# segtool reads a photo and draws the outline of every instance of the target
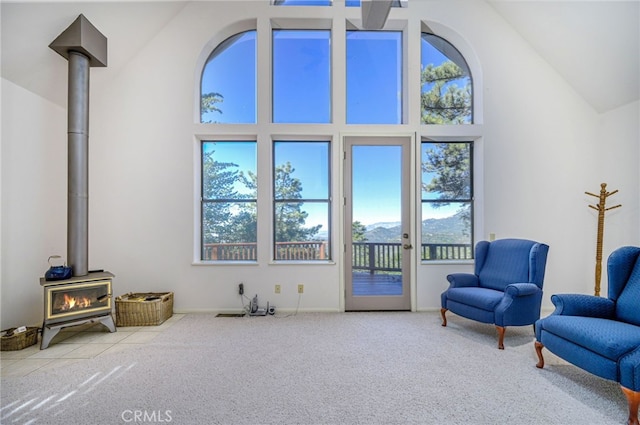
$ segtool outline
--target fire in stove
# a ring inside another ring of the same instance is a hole
[[[64,301],[58,310],[61,311],[72,311],[79,310],[90,307],[92,305],[92,301],[87,297],[82,296],[76,297],[71,296],[65,293],[63,295]],[[57,309],[54,305],[54,311]]]
[[[75,297],[71,297],[64,293],[64,303],[60,310],[66,311],[74,309],[74,307],[81,309],[88,307],[90,307],[92,303],[91,300],[85,297],[79,297],[77,300]]]

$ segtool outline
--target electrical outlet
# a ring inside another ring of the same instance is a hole
[[[299,284],[298,287],[298,293],[300,294],[304,293],[304,286],[303,284]]]
[[[244,287],[243,283],[240,283],[238,287],[238,291],[239,295],[243,295],[244,293]]]
[[[276,294],[280,294],[281,292],[281,286],[280,284],[276,284],[275,287],[275,292]]]

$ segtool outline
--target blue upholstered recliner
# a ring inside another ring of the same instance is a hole
[[[579,294],[565,294],[553,295],[551,299],[556,308],[550,316],[541,319],[536,322],[536,338],[535,347],[539,360],[537,367],[542,368],[544,364],[542,353],[544,347],[565,360],[599,377],[618,382],[627,398],[629,406],[629,424],[638,425],[638,407],[640,403],[640,247],[620,247],[610,255],[607,262],[608,280],[608,298]]]
[[[502,239],[491,242],[483,241],[476,243],[475,254],[475,273],[455,273],[447,276],[450,286],[441,296],[441,305],[442,327],[447,325],[445,313],[449,310],[458,315],[480,322],[495,324],[499,336],[498,349],[504,349],[504,334],[507,326],[517,326],[532,325],[539,319],[546,262],[549,246],[535,241],[520,239]]]

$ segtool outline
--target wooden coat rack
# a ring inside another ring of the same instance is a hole
[[[597,237],[596,254],[595,277],[595,296],[600,296],[602,261],[602,251],[604,228],[604,223],[605,211],[621,207],[621,204],[606,208],[605,205],[608,197],[618,192],[618,189],[611,192],[606,192],[606,183],[601,183],[601,188],[599,196],[589,192],[585,192],[585,194],[598,198],[599,198],[599,203],[595,205],[589,205],[589,207],[598,211],[598,220]]]

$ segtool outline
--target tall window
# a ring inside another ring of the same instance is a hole
[[[216,47],[209,57],[204,67],[201,82],[201,123],[256,123],[256,30],[251,30],[231,36]]]
[[[274,12],[278,6],[332,6],[325,8],[306,8],[312,15],[321,11],[323,16],[300,20],[302,29],[281,29],[281,25],[295,28],[294,19],[272,20],[270,29],[263,34],[254,29],[232,35],[214,48],[203,66],[200,84],[200,124],[196,138],[201,140],[201,261],[257,261],[258,242],[277,261],[331,260],[331,149],[328,134],[356,131],[369,124],[384,124],[386,133],[394,130],[429,133],[429,141],[421,144],[421,177],[422,261],[472,258],[473,228],[473,144],[468,141],[469,128],[460,128],[460,124],[473,124],[473,90],[471,73],[464,58],[454,46],[439,36],[426,32],[421,33],[420,45],[404,39],[408,32],[389,30],[370,31],[349,29],[339,33],[326,29],[330,24],[326,16],[338,7],[361,5],[359,0],[334,3],[330,0],[272,0]],[[344,67],[345,85],[334,85],[333,64],[332,44],[344,45]],[[271,53],[271,72],[257,73],[257,36]],[[404,85],[408,55],[421,55],[421,78]],[[272,199],[257,199],[257,168],[271,170],[271,176],[261,176],[260,183],[272,188]],[[421,96],[420,114],[403,110],[407,103],[403,96],[409,90]],[[257,213],[272,216],[273,220],[267,234],[257,235]],[[265,113],[257,116],[258,81]],[[460,140],[455,142],[436,142],[441,128],[447,140]],[[271,147],[272,155],[257,157],[258,145],[264,153]],[[268,28],[266,17],[259,17],[260,28]],[[215,136],[202,136],[200,131],[211,131]],[[393,7],[402,7],[405,2],[394,2]],[[462,129],[465,138],[454,138]],[[310,23],[316,23],[323,28],[310,28]],[[318,128],[328,128],[320,134],[314,132]],[[367,126],[367,131],[377,131],[375,126]],[[299,124],[333,124],[328,126]]]
[[[422,241],[421,260],[432,260],[469,259],[473,258],[472,248],[473,240],[473,193],[472,142],[441,143],[433,142],[423,142],[421,150],[422,176]]]
[[[346,120],[348,124],[402,124],[402,31],[347,31],[346,40],[346,69],[347,73],[346,84],[346,98],[347,115]]]
[[[330,260],[330,234],[329,230],[330,204],[330,194],[329,141],[275,141],[273,150],[274,238],[274,259],[279,260]]]
[[[470,72],[466,62],[458,50],[445,40],[435,35],[422,32],[421,53],[421,124],[469,124],[473,122],[472,115],[472,86]]]
[[[201,206],[202,226],[201,230],[202,238],[201,260],[246,261],[257,261],[257,206],[256,141],[241,142],[237,141],[203,141],[201,154],[202,162],[202,184]]]
[[[330,30],[273,30],[273,121],[277,123],[327,123],[331,122],[330,71]]]

